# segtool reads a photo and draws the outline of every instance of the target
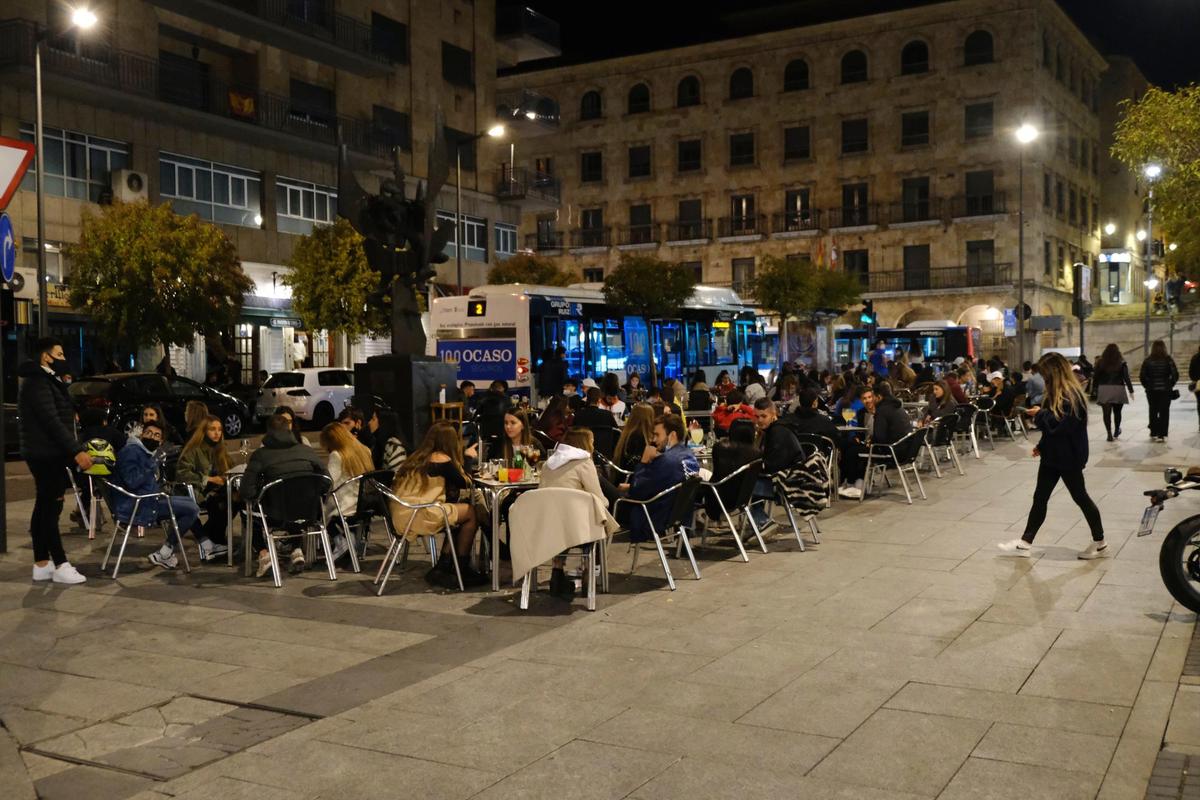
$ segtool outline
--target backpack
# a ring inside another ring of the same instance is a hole
[[[97,476],[110,476],[115,465],[116,457],[112,445],[104,439],[94,438],[85,443],[87,455],[93,460],[92,467],[86,470],[86,474]]]

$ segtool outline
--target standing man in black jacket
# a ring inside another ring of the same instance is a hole
[[[66,469],[72,463],[83,471],[93,466],[84,446],[75,436],[74,409],[61,376],[70,373],[61,342],[52,338],[42,338],[36,343],[33,360],[22,365],[18,373],[23,380],[19,390],[18,405],[21,451],[35,483],[35,501],[30,528],[34,552],[33,581],[51,580],[61,584],[79,584],[87,580],[67,560],[59,530],[59,521],[68,480]]]
[[[1189,379],[1191,383],[1191,388],[1196,397],[1198,414],[1200,414],[1200,347],[1192,357],[1189,364]]]

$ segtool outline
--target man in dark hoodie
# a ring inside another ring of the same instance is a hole
[[[70,373],[61,342],[52,338],[41,338],[35,344],[33,360],[22,365],[17,374],[23,379],[20,387],[18,405],[21,453],[35,482],[35,500],[30,526],[34,552],[33,581],[51,580],[61,584],[79,584],[87,580],[67,560],[60,535],[59,523],[68,476],[65,469],[72,463],[82,471],[93,466],[85,447],[76,437],[74,427],[74,409],[61,376]]]
[[[296,440],[292,432],[290,421],[285,415],[275,414],[270,418],[262,446],[251,455],[242,480],[240,493],[243,498],[253,501],[257,500],[263,486],[277,479],[298,475],[328,474],[326,468],[312,448]],[[264,541],[260,544],[257,576],[262,577],[271,567],[270,555]],[[303,550],[297,547],[292,550],[289,571],[294,574],[303,570],[305,563]]]
[[[912,431],[912,422],[904,411],[901,402],[893,395],[887,384],[878,384],[870,390],[865,389],[860,396],[865,408],[860,413],[863,426],[869,429],[871,444],[889,445],[894,444]],[[900,457],[906,457],[907,453],[900,453]]]

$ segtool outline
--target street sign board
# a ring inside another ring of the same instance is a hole
[[[1017,321],[1015,309],[1009,308],[1003,309],[1003,318],[1004,336],[1011,338],[1017,336]]]
[[[7,213],[0,212],[0,276],[5,284],[10,282],[14,276],[17,254],[13,229],[11,220]]]
[[[34,156],[34,145],[29,142],[0,137],[0,210],[5,209],[16,190]]]

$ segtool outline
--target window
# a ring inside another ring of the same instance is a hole
[[[373,136],[388,148],[398,147],[405,152],[411,152],[411,129],[409,115],[383,106],[373,105],[372,130]]]
[[[292,78],[290,81],[289,118],[295,121],[321,127],[334,127],[336,116],[334,94],[332,90]]]
[[[1086,169],[1089,163],[1088,150],[1088,140],[1081,137],[1078,144],[1079,150],[1079,164],[1082,168]]]
[[[686,199],[678,201],[677,212],[677,231],[674,238],[681,240],[699,239],[703,237],[705,225],[702,216],[702,201],[698,199]]]
[[[731,235],[738,235],[738,233],[755,232],[756,208],[755,196],[751,194],[732,195],[730,201]]]
[[[1052,176],[1048,173],[1044,173],[1043,178],[1043,205],[1046,210],[1050,210],[1053,206],[1052,193]]]
[[[593,90],[583,93],[580,104],[580,120],[586,120],[600,119],[602,115],[602,98],[600,92]]]
[[[677,89],[677,107],[687,107],[699,105],[701,102],[701,88],[699,79],[695,76],[687,76],[680,80]]]
[[[628,177],[632,178],[647,177],[651,176],[651,147],[648,145],[631,146],[628,150]]]
[[[642,82],[632,87],[629,91],[627,101],[627,113],[632,114],[644,113],[649,111],[651,106],[650,91],[648,86]]]
[[[993,45],[993,37],[988,31],[978,30],[968,35],[964,42],[964,66],[972,66],[990,63],[994,60]],[[1044,48],[1048,48],[1048,41],[1044,43]]]
[[[1068,192],[1068,222],[1073,225],[1078,223],[1078,196],[1074,187],[1071,187]]]
[[[864,119],[856,119],[854,120],[843,120],[841,124],[842,132],[842,142],[841,153],[846,154],[868,152],[868,121]]]
[[[461,229],[451,233],[449,241],[444,251],[449,258],[455,258],[456,238],[464,244],[463,259],[482,262],[487,262],[487,226],[486,219],[463,215]],[[456,218],[454,212],[437,209],[436,216],[438,227],[445,223],[453,225]]]
[[[928,244],[921,245],[907,245],[902,248],[904,290],[926,290],[930,288],[930,248]]]
[[[989,101],[985,103],[970,104],[965,107],[965,138],[970,139],[988,137],[993,135],[993,103]]]
[[[784,73],[783,89],[785,92],[792,91],[804,90],[809,88],[809,68],[807,62],[802,59],[796,59],[791,61],[786,65]]]
[[[929,111],[902,112],[901,123],[901,147],[908,147],[924,145],[929,144],[930,138],[929,134],[930,130]]]
[[[319,386],[336,386],[345,387],[354,385],[353,376],[353,372],[345,370],[326,370],[318,373],[317,377]]]
[[[43,143],[46,168],[44,187],[46,194],[96,202],[110,191],[111,171],[129,167],[129,145],[80,133],[43,126]],[[23,190],[36,191],[36,164],[32,164],[21,184]],[[21,124],[19,137],[26,142],[34,142],[34,125]]]
[[[702,169],[702,142],[698,139],[682,140],[677,143],[677,172],[683,172],[696,171]]]
[[[1081,191],[1079,197],[1079,211],[1080,217],[1079,226],[1081,230],[1089,230],[1088,217],[1088,208],[1087,195]]]
[[[502,260],[517,253],[517,226],[505,223],[494,223],[494,250],[497,260]]]
[[[46,275],[50,283],[64,283],[68,276],[63,252],[61,244],[45,242],[45,261]],[[37,248],[36,238],[27,238],[21,249],[25,254],[25,269],[32,274],[36,274],[38,269]]]
[[[1078,140],[1073,134],[1068,137],[1068,160],[1073,165],[1078,165],[1079,161],[1078,154]]]
[[[543,156],[534,158],[534,182],[535,186],[542,186],[553,185],[553,178],[555,174],[553,157],[547,156]]]
[[[755,161],[755,149],[754,134],[750,132],[731,134],[729,138],[730,166],[738,166],[753,165]]]
[[[995,213],[994,182],[994,173],[990,170],[967,172],[965,178],[966,210],[968,215],[979,215]]]
[[[602,283],[604,279],[604,271],[603,267],[594,267],[592,268],[585,268],[582,270],[583,282],[588,283]]]
[[[931,218],[930,199],[930,179],[926,177],[903,178],[902,185],[902,215],[903,221],[907,222],[927,220]]]
[[[1100,225],[1098,201],[1093,200],[1091,204],[1091,221],[1096,233],[1099,234]]]
[[[905,45],[901,52],[900,63],[900,75],[907,75],[918,74],[928,72],[929,68],[929,52],[928,45],[921,41],[912,41]]]
[[[868,81],[868,62],[865,53],[859,50],[852,50],[844,55],[841,60],[841,84],[849,84]]]
[[[729,99],[742,99],[754,96],[754,80],[753,73],[748,67],[742,67],[737,69],[731,74],[729,82]]]
[[[581,154],[580,161],[580,178],[581,182],[603,182],[603,166],[602,153],[598,152],[586,152]]]
[[[755,271],[755,260],[752,256],[747,258],[736,258],[732,260],[732,287],[735,293],[740,294],[744,293],[749,294],[753,286]]]
[[[864,288],[869,285],[869,265],[868,250],[847,250],[842,253],[843,268],[846,274],[856,277]]]
[[[1065,186],[1061,180],[1055,181],[1055,209],[1058,216],[1061,217],[1065,215]]]
[[[606,245],[606,230],[604,226],[604,217],[603,208],[581,209],[580,216],[580,225],[578,246],[585,247],[594,247]]]
[[[702,265],[702,261],[685,261],[680,263],[681,266],[692,271],[695,276],[697,282],[701,282],[703,272]]]
[[[807,159],[811,157],[810,142],[810,128],[806,126],[787,127],[784,131],[784,160]]]
[[[994,240],[970,240],[966,242],[966,256],[967,282],[969,286],[976,286],[995,285],[997,281],[995,270],[995,255]]]
[[[1060,280],[1065,280],[1066,270],[1066,256],[1064,247],[1060,244],[1057,249],[1057,255],[1059,267],[1058,271]]]
[[[813,227],[813,219],[810,198],[810,188],[805,188],[786,190],[784,204],[784,214],[785,230],[789,231],[805,229]]]
[[[171,200],[175,212],[184,214],[195,213],[204,219],[216,222],[258,228],[262,226],[261,207],[261,174],[253,171],[162,152],[159,160],[160,196]]]
[[[462,170],[476,170],[476,151],[477,139],[469,133],[446,126],[443,130],[449,148],[449,154],[453,157],[457,150],[460,157]]]
[[[842,190],[841,226],[847,226],[862,225],[869,224],[868,197],[868,185],[864,182],[844,184]]]
[[[1099,175],[1099,144],[1093,141],[1091,149],[1091,170],[1094,175]]]
[[[277,230],[284,232],[306,235],[312,232],[314,226],[331,224],[335,221],[337,197],[336,189],[280,176],[276,180],[276,200]]]
[[[638,204],[629,206],[629,232],[628,243],[633,244],[649,243],[654,241],[654,234],[652,216],[652,208],[650,204]]]
[[[394,63],[408,63],[408,25],[373,11],[371,17],[371,51],[384,56]]]
[[[1048,241],[1044,241],[1043,264],[1043,273],[1045,277],[1051,277],[1052,273],[1052,244]]]
[[[453,85],[470,88],[474,88],[474,73],[472,52],[443,41],[442,46],[442,73],[445,80]]]

